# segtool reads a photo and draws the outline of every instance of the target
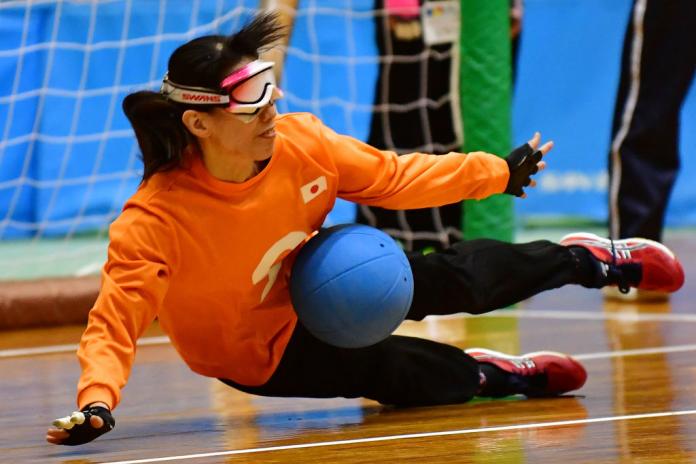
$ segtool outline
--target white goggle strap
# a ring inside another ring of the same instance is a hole
[[[159,92],[170,100],[181,103],[195,105],[229,104],[229,96],[225,94],[221,94],[207,88],[186,86],[174,83],[169,80],[166,74]]]

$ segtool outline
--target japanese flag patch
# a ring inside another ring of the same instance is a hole
[[[317,178],[301,187],[300,190],[304,203],[306,204],[315,198],[323,192],[327,190],[327,181],[325,176],[321,176]]]

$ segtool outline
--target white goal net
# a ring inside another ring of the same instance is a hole
[[[118,215],[125,200],[136,190],[141,174],[140,154],[131,129],[121,110],[122,97],[135,90],[159,88],[170,52],[186,41],[200,35],[235,32],[258,9],[258,0],[172,0],[14,1],[0,0],[0,279],[30,278],[53,275],[83,275],[98,271],[105,258],[108,225]],[[375,21],[379,16],[373,0],[300,0],[285,68],[286,99],[280,104],[280,111],[312,111],[338,131],[366,140],[373,103],[379,60],[374,38]]]

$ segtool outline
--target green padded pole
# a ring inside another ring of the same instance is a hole
[[[509,10],[509,0],[461,0],[460,81],[460,96],[464,139],[463,152],[482,151],[504,156],[511,150],[511,56]],[[481,201],[468,200],[463,203],[464,213],[462,229],[466,239],[486,237],[507,241],[513,241],[514,227],[513,197],[506,195],[497,195]]]

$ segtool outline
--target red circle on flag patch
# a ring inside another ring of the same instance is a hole
[[[317,193],[318,189],[319,191],[319,187],[318,185],[314,185],[310,188],[310,192],[313,194]]]

